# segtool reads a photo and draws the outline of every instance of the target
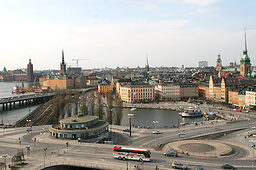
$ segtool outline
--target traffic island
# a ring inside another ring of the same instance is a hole
[[[208,157],[220,157],[229,155],[233,153],[232,151],[232,147],[224,143],[214,140],[186,140],[182,141],[178,141],[169,143],[164,146],[162,150],[165,152],[170,151],[175,151],[179,153],[180,155],[182,154],[191,156]]]

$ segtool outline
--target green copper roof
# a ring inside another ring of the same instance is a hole
[[[222,60],[221,59],[221,55],[218,55],[218,57],[217,62],[221,62]]]
[[[240,60],[240,64],[250,64],[250,59],[248,55],[247,47],[246,34],[246,29],[244,32],[244,41],[245,39],[244,46],[245,44],[244,48],[243,55],[242,55]]]

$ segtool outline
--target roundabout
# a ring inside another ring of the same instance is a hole
[[[232,154],[232,147],[227,144],[224,143],[216,140],[185,140],[181,141],[178,141],[169,143],[164,146],[163,149],[164,152],[171,151],[175,151],[182,154],[183,153],[187,154],[191,156],[210,157],[219,157],[226,156]]]

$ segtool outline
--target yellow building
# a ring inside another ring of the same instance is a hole
[[[239,94],[239,107],[241,108],[245,108],[245,94]]]
[[[121,99],[125,102],[132,102],[130,103],[139,102],[146,102],[153,101],[154,99],[154,86],[148,85],[144,85],[144,84],[142,85],[128,85],[120,86],[120,95]]]
[[[99,84],[98,87],[98,93],[105,94],[109,92],[112,92],[113,90],[113,86],[109,83],[110,84],[106,83],[101,83],[103,84]]]
[[[250,90],[246,91],[245,100],[245,105],[246,107],[251,109],[256,107],[256,88],[252,89],[248,89]]]

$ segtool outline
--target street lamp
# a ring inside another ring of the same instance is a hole
[[[160,123],[156,120],[153,121],[155,131],[156,129],[156,125],[154,125]],[[157,132],[154,133],[155,137],[155,149],[157,144],[156,137]]]
[[[43,135],[43,145],[44,143],[44,136],[46,133],[44,131],[39,133],[41,134],[39,135]]]
[[[131,118],[135,116],[134,115],[133,113],[128,113],[129,121],[129,129],[130,135],[129,135],[131,138],[131,124],[132,126]],[[133,110],[134,109],[129,110],[132,112]]]
[[[30,155],[30,149],[31,149],[30,145],[29,145],[25,147],[27,151],[27,160]]]
[[[45,161],[47,148],[46,146],[44,149],[43,147],[44,153],[44,169],[45,167]]]

